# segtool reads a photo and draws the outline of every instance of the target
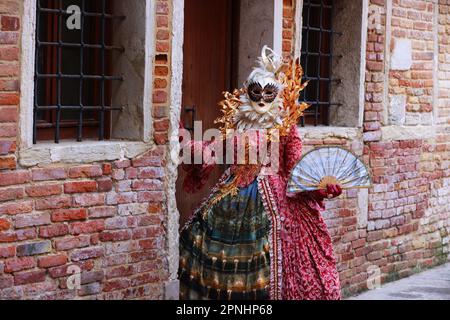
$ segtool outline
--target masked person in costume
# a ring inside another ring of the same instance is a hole
[[[330,236],[320,212],[325,209],[323,200],[339,196],[342,192],[340,185],[329,185],[323,190],[293,194],[287,194],[286,187],[291,171],[302,156],[302,142],[297,129],[298,120],[307,106],[298,102],[299,95],[305,84],[301,83],[302,71],[297,59],[283,64],[282,58],[265,46],[257,66],[246,80],[244,89],[225,94],[226,99],[221,103],[224,115],[217,123],[222,123],[223,134],[234,129],[239,135],[255,129],[258,133],[256,139],[248,142],[258,145],[264,140],[270,144],[276,140],[278,148],[278,167],[276,171],[265,170],[267,164],[232,164],[208,196],[193,213],[189,221],[180,232],[180,261],[179,274],[181,299],[201,299],[258,300],[262,299],[287,300],[323,300],[340,299],[340,284]],[[203,186],[214,163],[183,165],[188,174],[184,182],[184,191],[195,192]],[[273,139],[269,133],[274,130],[278,131],[279,140]],[[204,150],[208,143],[200,142]],[[195,142],[190,141],[194,149]]]

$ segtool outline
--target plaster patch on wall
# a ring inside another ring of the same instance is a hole
[[[335,56],[332,60],[332,78],[340,81],[333,81],[331,85],[330,101],[341,105],[330,105],[330,124],[334,126],[351,127],[356,127],[361,126],[361,114],[360,110],[364,108],[361,97],[361,88],[365,88],[364,84],[365,78],[365,73],[361,72],[362,65],[361,61],[362,57],[361,50],[363,38],[361,35],[363,33],[362,28],[363,16],[362,18],[363,6],[362,1],[352,1],[336,0],[334,3],[333,24],[332,28],[337,33],[333,35],[332,51]]]
[[[124,47],[125,51],[119,55],[115,55],[114,66],[114,73],[123,76],[124,82],[113,82],[113,107],[123,107],[122,111],[112,113],[112,137],[116,139],[121,139],[142,140],[143,134],[143,109],[145,76],[146,52],[151,50],[146,49],[146,33],[151,31],[146,29],[146,0],[136,0],[131,2],[115,1],[115,8],[116,14],[128,16],[115,29],[114,40],[116,44]]]
[[[359,208],[357,216],[358,224],[359,228],[363,228],[367,227],[368,223],[368,214],[369,194],[368,189],[360,189],[358,192],[358,208]]]
[[[405,123],[406,113],[406,105],[407,97],[404,95],[393,95],[395,96],[391,96],[390,100],[389,119],[389,123],[393,125],[402,125]]]
[[[398,38],[394,40],[394,45],[392,50],[391,59],[391,70],[398,70],[402,71],[410,70],[412,66],[412,43],[410,39],[398,39]]]
[[[86,141],[82,143],[63,142],[57,145],[50,143],[37,144],[31,148],[19,150],[19,162],[21,166],[30,167],[40,165],[47,165],[53,163],[62,163],[71,164],[90,163],[104,161],[110,161],[119,160],[127,158],[130,159],[138,156],[154,148],[154,144],[150,143],[118,141]]]
[[[238,81],[237,86],[241,87],[253,68],[256,60],[260,55],[261,49],[265,44],[273,48],[274,42],[274,0],[240,0],[240,12],[245,13],[241,15],[239,30],[238,74]]]
[[[169,266],[169,278],[165,288],[165,299],[178,299],[179,293],[179,283],[177,276],[179,261],[179,214],[176,201],[176,183],[178,176],[178,165],[177,156],[180,150],[179,135],[179,122],[181,113],[182,95],[183,65],[184,20],[184,0],[173,0],[172,35],[171,67],[172,71],[171,76],[171,97],[169,143],[167,158],[165,188],[166,189],[168,218],[167,222],[168,256],[167,258]]]

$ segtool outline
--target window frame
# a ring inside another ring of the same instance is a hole
[[[26,168],[40,164],[48,164],[60,162],[69,163],[81,163],[97,161],[110,161],[134,157],[154,147],[153,132],[152,102],[153,82],[153,66],[155,54],[155,21],[156,17],[155,10],[155,0],[145,0],[145,55],[143,105],[143,133],[138,140],[119,140],[97,141],[86,140],[82,142],[71,141],[58,144],[39,142],[33,145],[33,123],[35,54],[36,8],[36,0],[24,0],[23,6],[22,19],[21,55],[20,60],[21,65],[20,84],[21,91],[20,100],[19,139],[18,147],[19,153],[19,163]]]
[[[123,81],[119,76],[113,79],[100,79],[101,82],[95,81],[93,90],[101,94],[89,97],[87,105],[84,103],[86,95],[84,91],[85,80],[89,79],[89,75],[112,75],[113,51],[107,47],[112,45],[113,37],[110,31],[115,20],[121,20],[123,17],[118,16],[103,18],[99,17],[95,18],[90,14],[100,12],[104,9],[106,14],[114,14],[113,1],[105,0],[105,8],[100,8],[100,2],[92,6],[85,0],[81,0],[81,9],[83,13],[81,17],[82,28],[80,32],[80,42],[64,41],[65,28],[58,32],[57,27],[64,24],[63,20],[67,15],[57,12],[53,12],[49,10],[61,10],[62,0],[53,0],[48,7],[37,8],[40,16],[37,28],[47,26],[45,34],[39,35],[42,30],[36,30],[36,43],[35,50],[40,47],[41,56],[45,69],[39,72],[39,66],[35,66],[35,93],[34,143],[53,140],[58,143],[62,140],[70,140],[80,142],[84,139],[90,139],[109,140],[111,131],[111,101],[112,97],[111,90],[113,80]],[[79,103],[74,105],[80,109],[74,109],[79,115],[70,119],[63,119],[64,95],[61,91],[64,79],[58,76],[49,78],[42,78],[47,75],[67,75],[64,71],[63,56],[65,50],[71,50],[69,44],[81,45],[80,52],[80,72],[81,77],[76,85],[79,89]],[[48,109],[39,106],[39,98],[35,96],[38,91],[46,91],[42,98],[44,106],[55,106]],[[97,109],[92,109],[93,113],[92,117],[87,117],[87,111],[82,106],[95,106],[100,105]],[[90,45],[101,45],[106,43],[106,49],[93,49]],[[43,116],[42,120],[37,118],[38,113]],[[53,45],[59,41],[63,41],[61,45]],[[92,19],[91,24],[87,23],[86,19]],[[40,58],[36,56],[36,63]],[[116,50],[121,48],[110,47]],[[89,62],[84,58],[90,58]],[[91,63],[95,60],[95,66]]]
[[[348,126],[336,125],[332,123],[328,126],[322,126],[316,127],[306,126],[306,128],[318,128],[313,131],[318,133],[317,137],[330,134],[337,129],[347,131],[352,135],[354,127],[360,129],[363,127],[364,119],[365,93],[366,60],[367,28],[368,30],[369,0],[357,0],[362,2],[362,10],[361,31],[360,60],[359,72],[358,76],[359,84],[359,98],[358,96],[359,104],[357,122]],[[297,0],[295,10],[295,28],[296,32],[294,54],[296,58],[301,58],[302,42],[302,35],[301,31],[303,27],[303,0]],[[299,128],[305,128],[300,125]]]

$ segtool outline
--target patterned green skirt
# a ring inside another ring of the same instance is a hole
[[[270,249],[269,244],[270,220],[265,210],[258,188],[257,179],[248,186],[240,189],[239,194],[235,196],[230,195],[224,198],[214,205],[209,206],[207,201],[196,213],[192,220],[183,230],[180,237],[180,263],[179,274],[181,299],[188,300],[212,299],[225,300],[262,300],[270,298]]]

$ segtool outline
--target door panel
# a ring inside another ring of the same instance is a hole
[[[233,78],[232,69],[233,51],[232,47],[233,25],[233,1],[225,0],[185,0],[184,58],[183,83],[182,87],[183,93],[181,119],[186,128],[192,127],[194,114],[197,121],[202,121],[203,130],[215,127],[214,120],[222,114],[216,103],[223,99],[222,92],[232,89],[230,84]],[[224,170],[223,166],[217,166],[203,190],[193,195],[187,195],[182,189],[182,183],[186,174],[180,169],[177,185],[177,203],[181,217],[180,222],[182,226],[193,210],[210,191]],[[195,112],[191,111],[195,106]]]

